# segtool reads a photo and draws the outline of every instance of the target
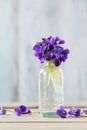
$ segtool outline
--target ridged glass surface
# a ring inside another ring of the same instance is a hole
[[[49,66],[44,66],[41,70],[39,76],[39,111],[42,116],[49,117],[56,117],[56,113],[55,115],[56,110],[60,104],[63,104],[63,74],[61,69],[57,67],[53,68],[50,71],[48,67]]]

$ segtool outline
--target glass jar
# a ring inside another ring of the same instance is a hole
[[[39,77],[39,111],[40,115],[42,115],[44,117],[57,117],[56,112],[56,111],[59,106],[59,105],[63,104],[63,74],[62,70],[58,67],[55,66],[53,62],[46,62],[45,66],[42,66],[44,67],[40,70]]]

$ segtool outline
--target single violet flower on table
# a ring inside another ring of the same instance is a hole
[[[64,106],[61,105],[57,110],[56,113],[59,117],[64,118],[66,118],[67,114],[67,112],[64,107]]]
[[[68,114],[74,116],[75,117],[79,117],[81,115],[81,111],[80,108],[71,107],[69,111],[68,110]]]
[[[26,114],[31,113],[31,112],[29,108],[23,105],[21,105],[13,110],[16,112],[17,116],[20,116],[22,114]]]
[[[87,107],[85,108],[83,108],[82,113],[87,114]]]
[[[81,112],[80,108],[76,108],[78,109],[75,109],[74,115],[75,117],[79,117],[81,113]]]
[[[73,115],[75,110],[75,107],[70,107],[70,110],[68,112],[69,115]]]
[[[2,107],[0,107],[0,115],[5,115],[6,114],[6,110]]]

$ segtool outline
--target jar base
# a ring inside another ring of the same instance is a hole
[[[40,112],[40,116],[50,118],[58,118],[58,117],[55,112]]]

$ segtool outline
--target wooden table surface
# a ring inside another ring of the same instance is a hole
[[[59,118],[48,118],[40,117],[40,115],[38,113],[38,107],[35,105],[24,104],[22,105],[32,106],[30,107],[32,112],[36,112],[36,113],[29,115],[30,114],[19,116],[21,117],[16,116],[16,114],[14,112],[14,108],[18,106],[18,104],[14,104],[10,103],[11,104],[1,104],[0,106],[2,106],[7,109],[7,114],[5,115],[1,115],[0,118],[0,130],[17,130],[15,129],[20,130],[87,130],[87,117],[83,117],[75,118],[70,117],[65,119]],[[74,106],[82,108],[86,107],[87,105],[86,103],[71,103],[70,105],[70,103],[65,105],[67,109],[68,108],[71,106]]]

